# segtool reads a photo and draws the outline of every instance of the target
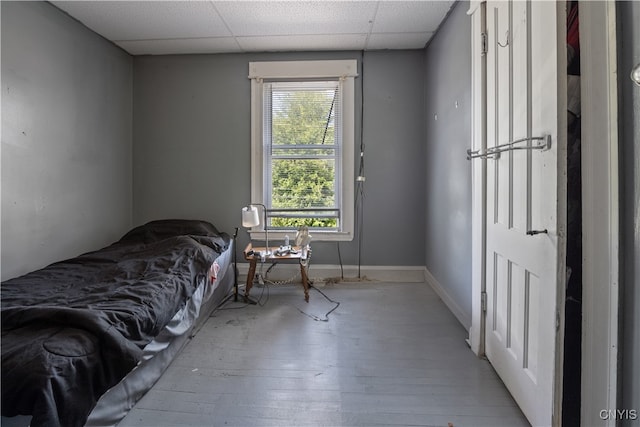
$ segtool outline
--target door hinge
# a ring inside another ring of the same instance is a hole
[[[481,56],[483,56],[487,54],[488,48],[487,38],[487,34],[486,32],[482,32],[480,41],[481,43]]]
[[[486,292],[482,292],[481,295],[481,309],[483,313],[486,313],[487,311],[487,294]]]

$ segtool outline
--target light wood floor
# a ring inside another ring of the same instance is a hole
[[[154,387],[121,422],[120,426],[370,426],[378,425],[427,426],[525,426],[529,425],[488,362],[474,356],[465,343],[466,332],[427,284],[421,283],[368,283],[331,284],[318,289],[340,304],[324,323],[308,316],[321,318],[335,306],[313,288],[309,304],[304,303],[301,287],[293,285],[253,288],[252,296],[261,296],[265,306],[245,306],[231,302],[215,312]]]

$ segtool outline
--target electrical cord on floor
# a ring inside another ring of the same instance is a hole
[[[257,277],[262,279],[262,289],[261,293],[256,302],[260,307],[264,307],[267,303],[270,297],[268,284],[264,277],[266,277],[262,272],[264,266],[264,262],[260,262],[260,270]],[[275,263],[267,269],[267,274],[270,269],[274,267]],[[266,289],[266,298],[263,303],[262,299],[265,293]]]
[[[329,315],[339,307],[340,303],[341,302],[335,301],[328,297],[325,293],[321,291],[316,287],[312,285],[313,281],[311,280],[309,284],[309,288],[314,289],[324,297],[328,301],[336,305],[326,313],[323,318],[317,316],[306,312],[298,307],[295,307],[300,313],[316,321],[327,322],[329,321]],[[265,287],[268,287],[270,285],[278,285],[291,284],[298,276],[298,272],[290,278],[286,280],[282,281],[271,281],[266,279],[266,276],[270,271],[277,263],[273,263],[267,270],[265,273],[264,279]],[[304,264],[302,264],[306,271],[308,279],[310,277],[309,272],[309,268],[311,259],[310,252]]]
[[[261,263],[257,277],[263,278],[263,282],[262,291],[255,304],[262,307],[266,305],[269,299],[269,286],[274,285],[279,285],[290,284],[298,277],[297,273],[290,278],[284,281],[275,281],[267,280],[266,275],[278,264],[273,262],[263,275],[262,270],[265,263]],[[310,281],[309,288],[314,289],[323,296],[326,300],[335,305],[324,316],[324,318],[308,313],[297,307],[295,307],[300,313],[316,321],[325,322],[329,322],[329,315],[335,311],[340,306],[340,302],[334,300],[329,297],[319,289],[311,284],[314,281]],[[242,309],[252,304],[246,302],[242,306],[228,307],[221,306],[215,309],[214,312],[219,310]],[[307,259],[307,263],[304,267],[307,272],[307,277],[311,277],[308,274],[310,259]],[[266,299],[262,301],[266,291]]]
[[[269,273],[278,263],[279,262],[272,262],[271,265],[266,271],[264,275],[266,277]]]
[[[275,262],[266,270],[264,277],[264,282],[273,285],[284,285],[293,283],[298,277],[300,273],[296,273],[288,279],[285,280],[275,281],[267,279],[268,274],[272,268],[276,266],[279,263]]]
[[[326,300],[336,305],[326,313],[323,318],[321,318],[312,314],[307,313],[301,309],[297,307],[295,307],[300,313],[314,320],[314,321],[327,322],[329,321],[329,315],[334,311],[340,306],[340,302],[335,301],[330,298],[323,292],[314,286],[310,284],[310,288],[314,289],[322,295],[324,296]]]

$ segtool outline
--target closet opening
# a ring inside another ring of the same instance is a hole
[[[580,45],[579,34],[578,1],[567,1],[567,116],[567,241],[566,256],[567,276],[565,314],[564,360],[563,379],[562,425],[580,425],[581,390],[582,330],[582,190],[581,167],[581,125],[580,114],[581,110],[580,87]]]

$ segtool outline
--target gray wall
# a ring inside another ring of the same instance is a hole
[[[469,2],[459,2],[426,49],[424,82],[425,86],[425,108],[424,117],[426,154],[424,172],[426,181],[425,196],[426,202],[425,265],[445,291],[470,319],[471,315],[471,164],[466,159],[466,151],[471,145],[471,48],[470,19],[466,14]]]
[[[623,313],[622,330],[622,400],[618,406],[622,409],[635,409],[640,412],[640,339],[640,87],[634,85],[629,77],[632,68],[640,62],[640,3],[634,2],[618,2],[619,74],[620,116],[620,163],[621,173],[620,180],[622,192],[621,200],[622,260],[622,309]],[[636,421],[627,425],[635,425]]]
[[[117,239],[131,224],[132,62],[130,56],[45,2],[11,2],[1,1],[2,118],[1,177],[2,185],[1,254],[2,280],[10,278],[58,260],[100,247]]]
[[[240,211],[250,200],[250,81],[247,77],[249,61],[358,58],[361,76],[356,79],[356,102],[358,106],[364,84],[365,194],[361,265],[423,265],[424,249],[422,237],[424,233],[423,132],[420,113],[423,109],[422,86],[423,51],[365,52],[362,74],[362,52],[339,52],[157,56],[143,56],[134,58],[134,131],[133,222],[139,224],[154,219],[176,217],[207,219],[228,233],[240,225]],[[338,265],[336,242],[314,242],[314,263]],[[339,243],[344,265],[357,264],[357,241]],[[248,241],[247,232],[240,230],[238,246],[243,247]],[[356,111],[356,142],[360,137],[360,111]]]

